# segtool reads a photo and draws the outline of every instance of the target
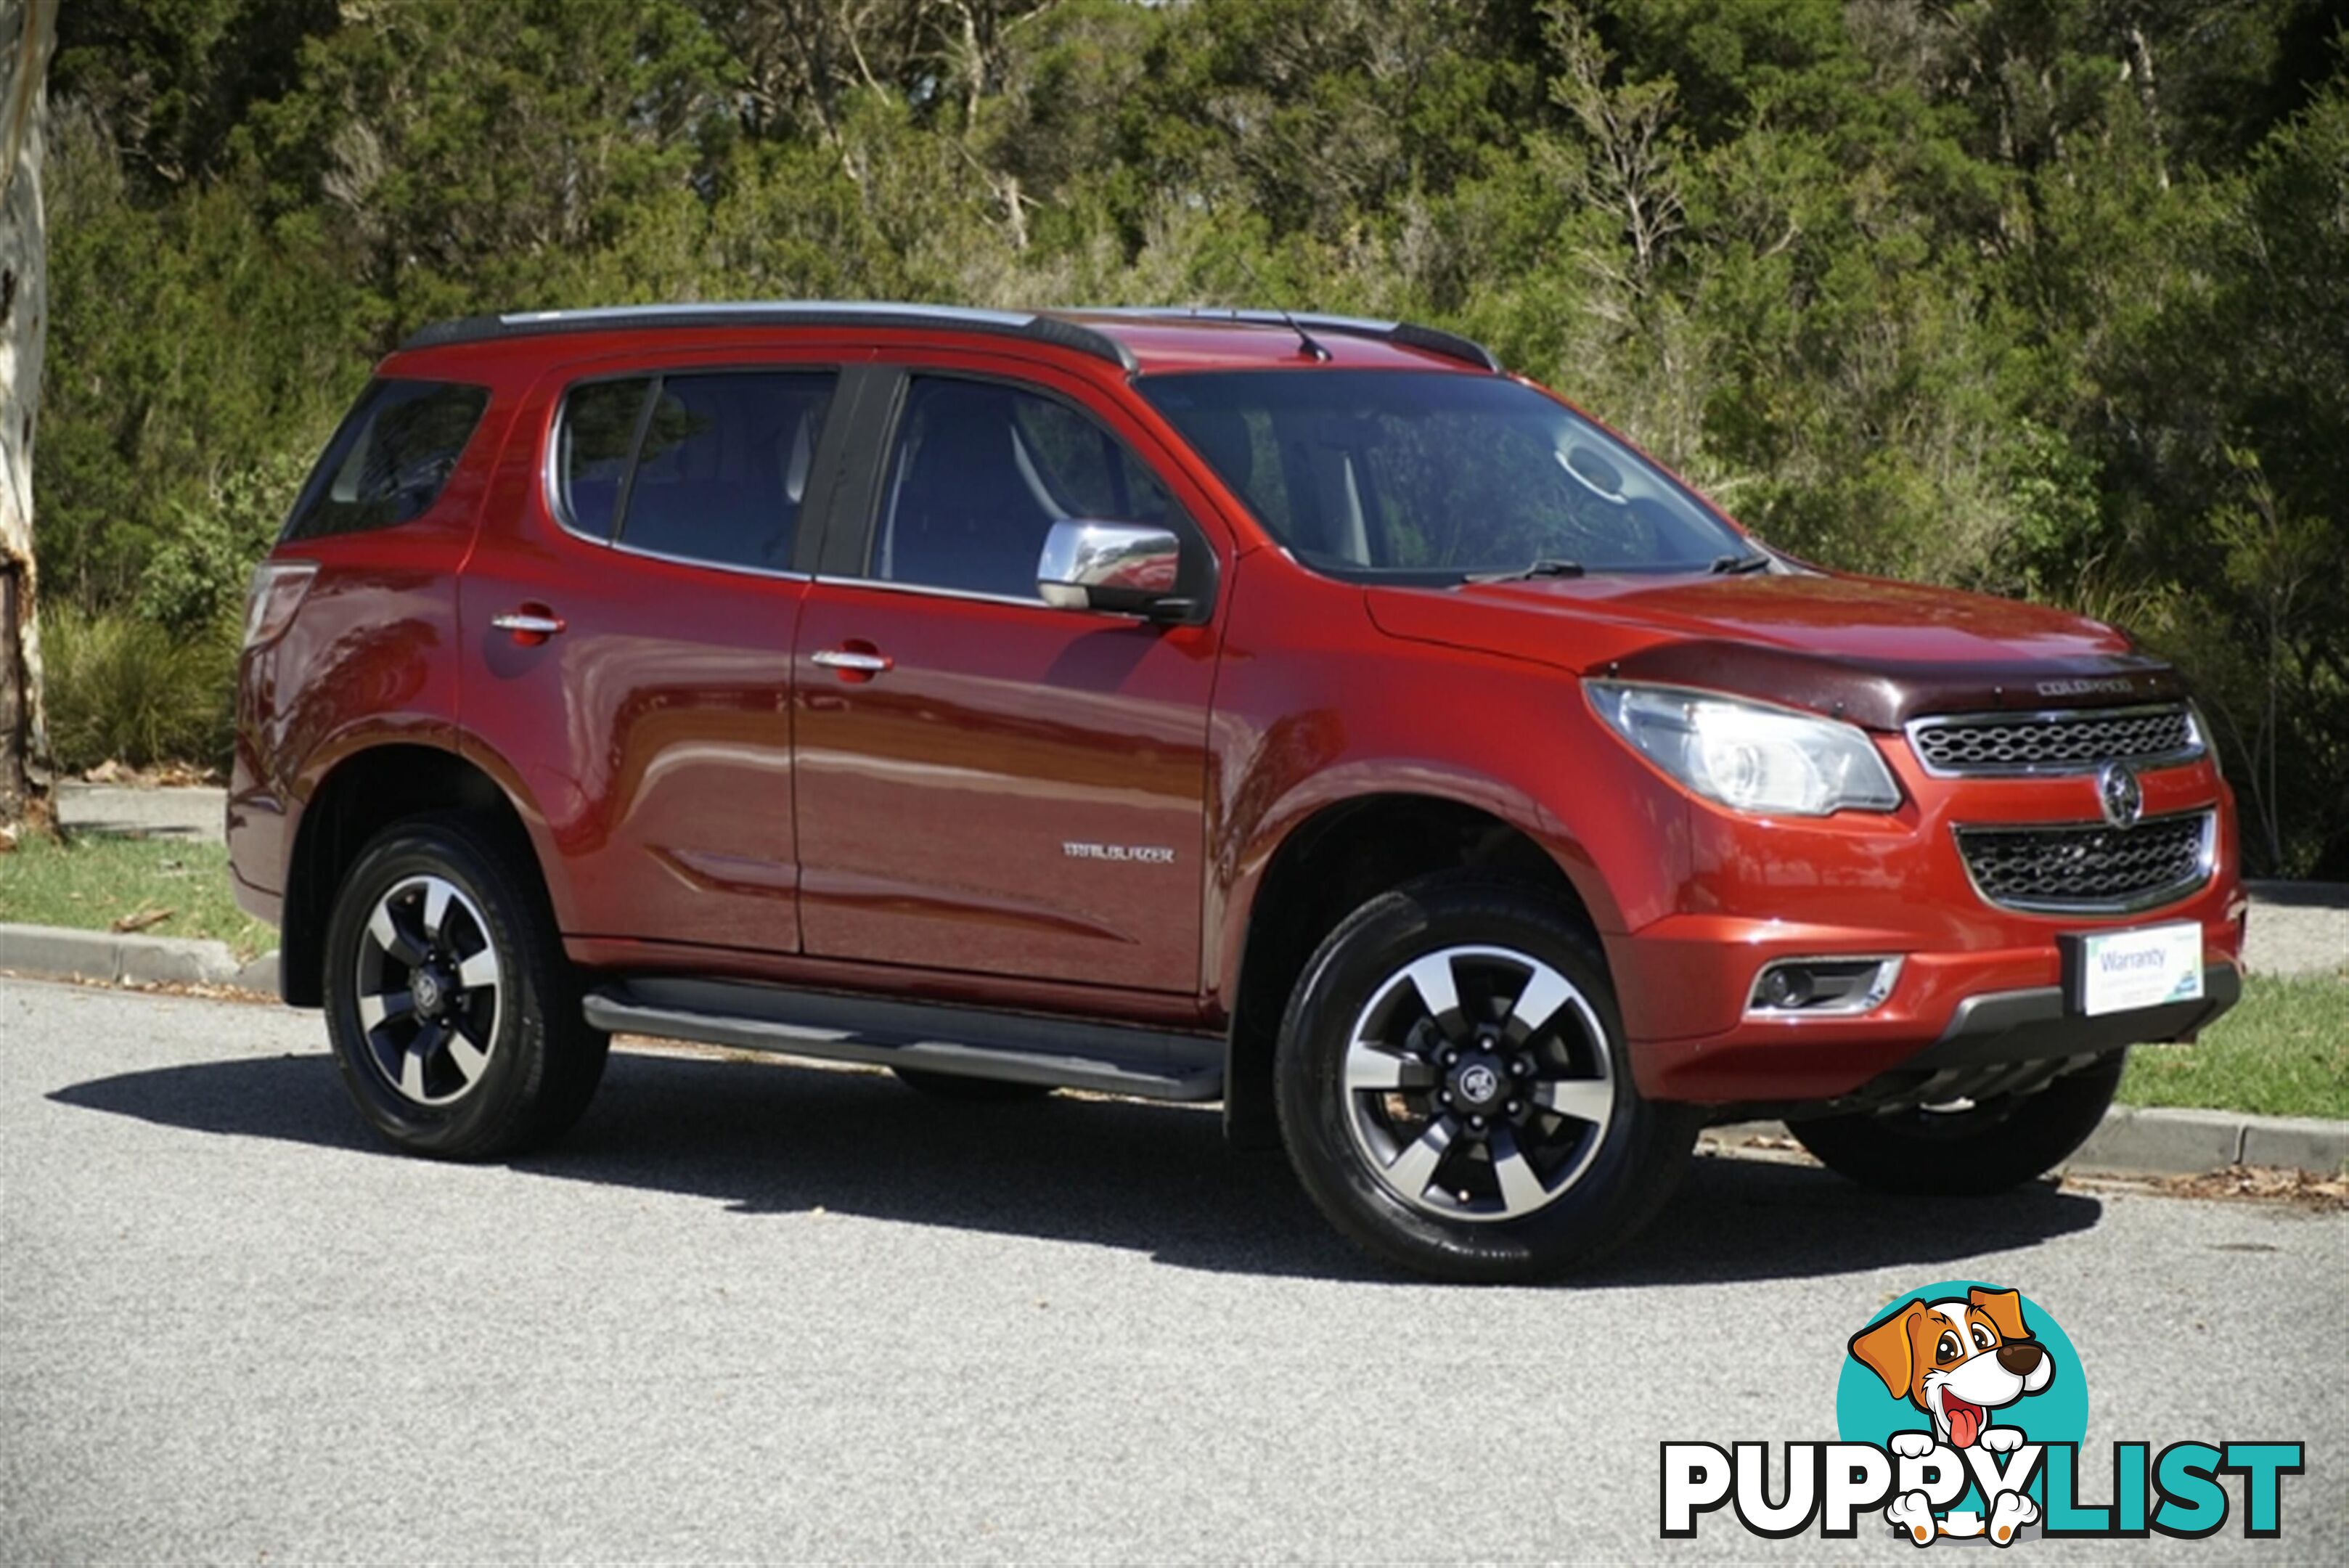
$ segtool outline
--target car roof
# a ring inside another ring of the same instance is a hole
[[[550,335],[671,329],[841,327],[967,333],[1021,338],[1087,354],[1134,373],[1330,364],[1349,368],[1500,370],[1499,362],[1487,349],[1465,337],[1420,324],[1350,317],[1211,307],[1084,307],[1014,311],[881,302],[751,301],[630,306],[499,314],[438,322],[421,328],[400,346],[401,352]],[[1321,351],[1318,356],[1304,346],[1300,327]]]

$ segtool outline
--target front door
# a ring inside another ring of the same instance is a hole
[[[795,653],[801,913],[810,955],[1185,993],[1198,989],[1208,714],[1216,652],[1212,624],[1158,626],[1123,616],[1048,607],[1035,593],[1036,560],[1051,523],[1071,516],[1162,524],[1180,531],[1203,581],[1213,573],[1206,540],[1153,469],[1044,371],[1019,382],[926,369],[906,375],[872,475],[849,576],[817,579],[802,610]]]

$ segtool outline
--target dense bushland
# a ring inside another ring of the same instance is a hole
[[[1255,301],[1418,317],[1462,327],[1625,428],[1778,545],[1833,564],[2045,598],[2116,618],[2192,669],[2218,721],[2260,868],[2349,876],[2349,46],[2340,5],[2297,0],[1604,0],[1577,5],[1409,0],[80,0],[62,12],[48,186],[56,307],[37,475],[44,581],[69,618],[56,697],[61,748],[203,745],[217,713],[140,743],[142,722],[89,722],[81,691],[119,691],[85,665],[123,619],[164,628],[182,659],[213,659],[243,570],[368,361],[424,319],[490,308],[721,296],[899,296],[990,304]]]

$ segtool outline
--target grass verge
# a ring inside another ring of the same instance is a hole
[[[2121,1102],[2143,1106],[2203,1107],[2261,1114],[2349,1119],[2349,970],[2333,976],[2249,977],[2240,1003],[2192,1044],[2141,1046],[2134,1050],[2117,1096]]]
[[[0,921],[104,930],[128,928],[153,936],[219,939],[244,960],[277,946],[277,932],[243,914],[231,894],[226,850],[221,845],[160,838],[80,835],[61,840],[27,833],[13,852],[0,855]]]

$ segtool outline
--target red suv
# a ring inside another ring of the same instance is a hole
[[[1588,1258],[1653,1213],[1708,1118],[1780,1116],[1827,1166],[1879,1187],[1940,1194],[2001,1189],[2054,1166],[2096,1125],[2132,1044],[2187,1038],[2237,997],[2240,917],[2231,796],[2178,675],[2115,630],[2053,609],[1822,571],[1769,550],[1621,439],[1460,337],[1410,324],[1241,313],[743,304],[511,315],[429,327],[388,358],[321,458],[252,595],[228,829],[240,901],[282,928],[285,1001],[319,1007],[360,1112],[398,1147],[448,1158],[494,1157],[564,1131],[589,1103],[615,1030],[886,1065],[919,1091],[984,1102],[1076,1088],[1222,1105],[1235,1140],[1280,1143],[1333,1223],[1381,1259],[1452,1279],[1529,1279]]]

